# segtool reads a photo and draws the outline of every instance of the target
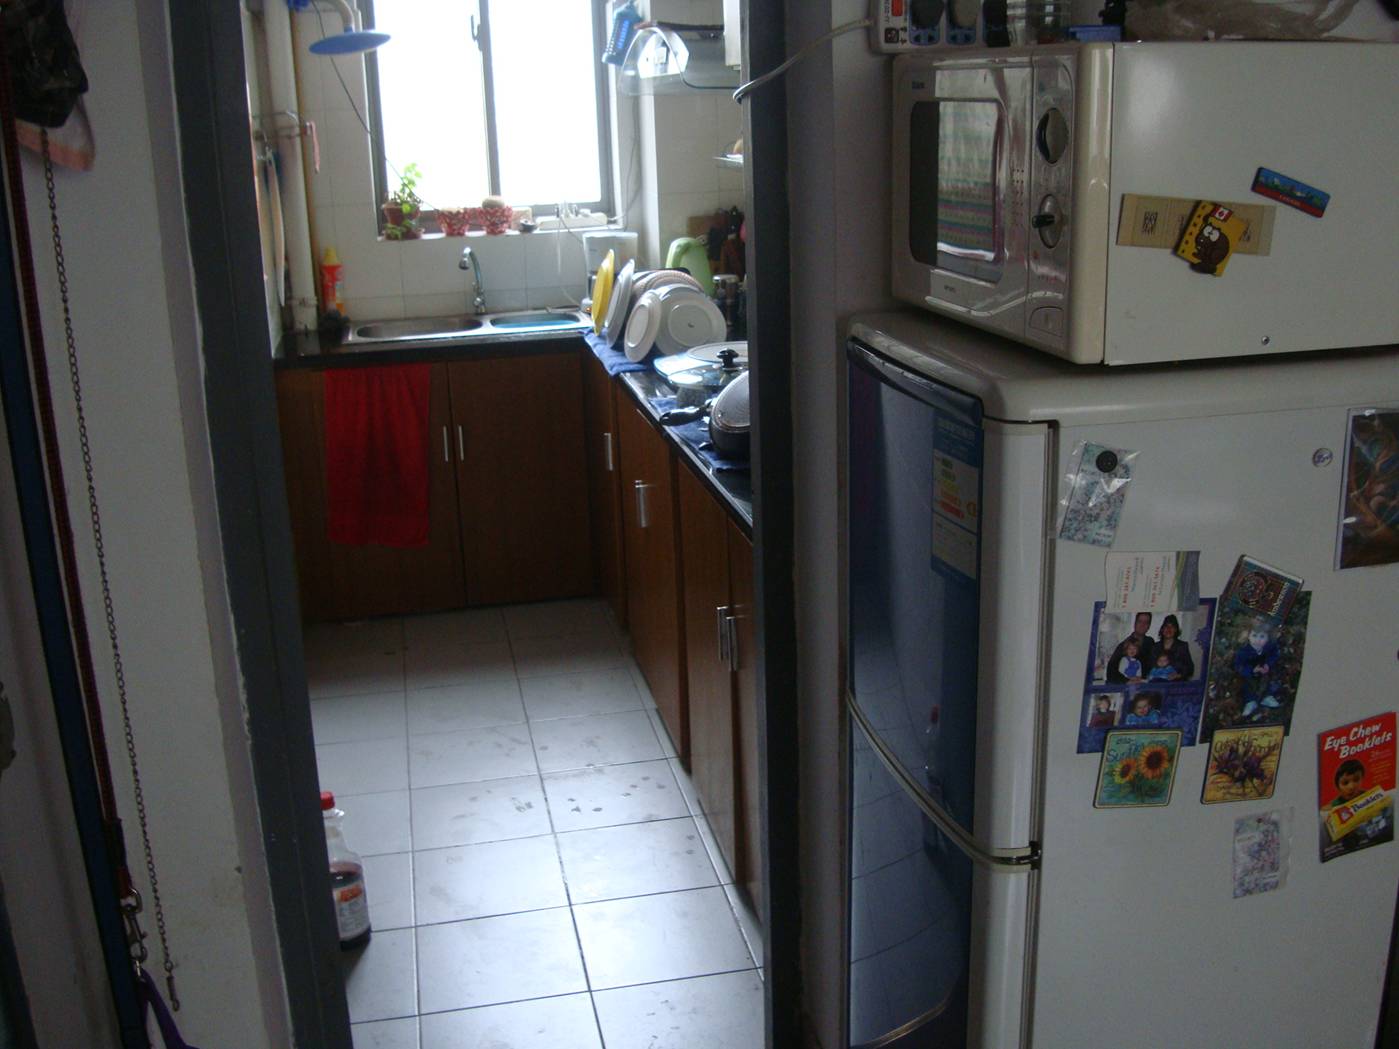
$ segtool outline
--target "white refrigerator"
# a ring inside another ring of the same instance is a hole
[[[846,428],[849,1046],[913,1049],[1093,1049],[1110,1045],[1369,1049],[1376,1038],[1399,881],[1399,847],[1392,840],[1393,744],[1371,736],[1369,789],[1388,777],[1362,832],[1322,862],[1331,797],[1322,795],[1319,735],[1399,706],[1399,563],[1387,563],[1382,532],[1365,565],[1339,568],[1338,541],[1357,419],[1398,423],[1399,349],[1116,369],[1076,366],[925,313],[857,317],[849,330]],[[1245,623],[1224,591],[1242,556],[1294,577],[1286,617]],[[1259,638],[1276,655],[1271,678],[1234,665]],[[1166,564],[1165,579],[1130,590],[1121,573],[1146,575]]]

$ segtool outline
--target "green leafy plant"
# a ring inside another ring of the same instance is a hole
[[[384,236],[388,239],[413,239],[422,236],[422,227],[419,219],[422,202],[416,188],[423,174],[416,163],[408,163],[399,174],[399,186],[390,193],[382,207],[385,219]]]

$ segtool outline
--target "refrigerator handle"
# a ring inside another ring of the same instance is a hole
[[[987,849],[928,796],[924,788],[911,778],[896,757],[887,750],[887,745],[873,729],[852,695],[847,694],[847,709],[885,768],[904,788],[909,797],[936,827],[941,831],[976,865],[1007,873],[1029,873],[1039,867],[1040,849],[1036,841],[1021,849]]]

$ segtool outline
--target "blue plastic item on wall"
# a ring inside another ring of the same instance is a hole
[[[602,57],[603,62],[620,66],[642,20],[635,4],[629,2],[614,13],[611,32],[607,46]]]

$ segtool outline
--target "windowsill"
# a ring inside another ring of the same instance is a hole
[[[557,224],[557,220],[549,219],[552,225],[527,233],[512,229],[500,234],[490,234],[483,230],[471,230],[461,235],[448,235],[441,232],[425,232],[421,237],[392,239],[379,234],[379,242],[386,243],[410,244],[421,242],[434,242],[444,240],[463,240],[507,238],[577,234],[626,228],[621,224],[610,222],[599,224],[576,225],[571,223],[567,228]]]

